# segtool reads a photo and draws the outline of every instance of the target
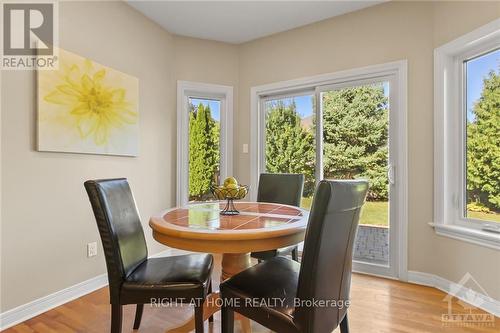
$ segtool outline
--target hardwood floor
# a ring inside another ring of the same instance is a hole
[[[351,306],[349,312],[350,332],[355,333],[430,332],[443,332],[456,333],[475,332],[500,333],[500,318],[496,318],[490,327],[481,326],[477,323],[464,327],[455,326],[445,327],[441,320],[441,315],[448,313],[448,303],[442,299],[447,295],[436,289],[379,278],[356,274],[353,277],[351,292]],[[77,332],[102,333],[109,332],[110,320],[110,314],[109,297],[107,287],[99,290],[61,306],[4,331],[6,333],[21,333],[36,332],[45,333],[60,332],[64,333]],[[165,332],[165,328],[172,328],[180,325],[192,315],[192,309],[188,306],[173,308],[154,308],[150,306],[145,306],[141,328],[136,332],[151,333]],[[124,306],[124,313],[123,332],[133,332],[132,327],[134,316],[135,306]],[[220,314],[217,313],[213,324],[205,323],[205,332],[220,332]],[[220,266],[220,257],[216,257],[218,264],[214,271],[214,286],[218,285]],[[453,305],[453,313],[468,313],[466,309],[455,301]],[[252,328],[254,333],[271,332],[253,321]],[[235,324],[235,332],[239,332],[239,324]],[[484,313],[475,309],[472,313]]]

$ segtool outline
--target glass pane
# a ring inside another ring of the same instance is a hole
[[[346,87],[342,89],[328,91],[321,94],[323,121],[323,173],[325,179],[350,179],[363,178],[368,179],[370,186],[366,202],[363,208],[355,246],[354,258],[358,261],[388,265],[389,261],[389,188],[387,171],[389,154],[388,148],[389,132],[389,82]]]
[[[310,208],[315,184],[315,156],[316,158],[314,136],[315,130],[314,111],[314,95],[309,94],[278,99],[269,100],[264,103],[265,119],[265,167],[267,172],[276,173],[300,173],[305,175],[305,181],[303,195],[301,206],[305,208]]]
[[[466,189],[465,187],[467,205],[465,211],[465,217],[486,221],[500,222],[500,72],[500,50],[496,50],[465,62],[466,72],[466,173]]]
[[[219,184],[220,170],[220,112],[221,102],[217,100],[189,98],[189,201],[202,201],[213,200],[210,190],[210,184]]]

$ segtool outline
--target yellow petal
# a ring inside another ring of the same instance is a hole
[[[79,92],[69,85],[58,85],[56,88],[61,92],[68,95],[79,96],[80,94]]]
[[[73,86],[75,85],[79,85],[79,80],[81,76],[79,67],[78,66],[74,64],[69,68],[67,69],[66,74],[64,77],[65,81],[69,84]]]
[[[136,117],[137,119],[137,114],[128,110],[123,108],[116,105],[111,106],[113,107],[107,109],[106,112],[101,113],[107,118],[110,125],[114,127],[122,127],[123,124],[134,124],[137,122]]]
[[[44,97],[44,100],[49,103],[64,105],[73,105],[78,102],[75,96],[66,94],[61,92],[57,90],[54,90],[54,91],[48,94]]]
[[[125,89],[116,89],[112,91],[111,91],[113,103],[114,102],[116,103],[124,101],[126,92]]]
[[[121,121],[127,124],[133,124],[137,123],[138,114],[137,113],[124,109],[126,110],[122,110],[118,115]]]
[[[84,74],[81,79],[81,83],[84,90],[88,91],[92,89],[93,87],[93,83],[89,76],[86,74]]]
[[[90,117],[81,118],[78,122],[77,128],[82,139],[83,139],[87,138],[90,134],[94,133],[98,125],[98,117],[92,116]]]
[[[84,64],[84,69],[85,73],[89,73],[91,72],[93,68],[93,64],[91,60],[87,59],[85,59]]]
[[[107,143],[108,135],[108,129],[106,125],[101,121],[98,126],[94,132],[94,140],[95,144],[99,146]]]
[[[86,114],[91,113],[91,111],[86,103],[80,103],[80,104],[73,108],[70,113],[74,115],[76,115],[81,116]]]
[[[93,75],[93,78],[94,82],[102,80],[105,76],[106,74],[106,70],[104,69],[102,69],[100,70]]]

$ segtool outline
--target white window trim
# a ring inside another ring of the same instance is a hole
[[[437,234],[500,250],[500,234],[482,230],[488,223],[484,221],[463,218],[461,210],[465,204],[463,189],[465,184],[464,175],[464,137],[465,133],[464,124],[464,114],[463,61],[471,57],[491,50],[498,46],[500,38],[500,18],[448,43],[434,50],[434,220],[430,225],[434,227]]]
[[[407,213],[408,192],[407,187],[407,80],[407,60],[393,62],[325,74],[296,79],[257,86],[251,88],[251,129],[250,148],[251,188],[256,189],[258,185],[258,179],[263,164],[261,158],[263,132],[262,134],[261,97],[272,95],[286,94],[294,92],[315,91],[316,87],[374,78],[378,76],[383,77],[391,74],[397,76],[397,89],[399,93],[397,100],[399,113],[398,122],[395,126],[398,130],[397,139],[399,145],[397,165],[396,180],[400,185],[397,195],[399,199],[399,205],[396,218],[399,224],[397,230],[398,245],[396,250],[398,254],[398,260],[394,267],[395,271],[393,277],[403,281],[407,281],[407,259],[408,255],[407,244],[408,240],[407,229],[408,222]],[[388,276],[376,265],[371,269],[365,270],[365,273],[384,276]],[[250,191],[250,196],[253,201],[256,197],[256,191]]]
[[[183,206],[188,203],[189,169],[189,122],[188,101],[189,97],[194,97],[212,99],[217,99],[221,101],[220,120],[220,128],[221,132],[220,141],[220,173],[222,179],[232,174],[233,164],[232,158],[233,154],[233,148],[232,144],[233,140],[233,87],[229,86],[186,81],[177,81],[177,171],[176,196],[177,206]]]

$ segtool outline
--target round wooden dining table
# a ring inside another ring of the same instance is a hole
[[[232,216],[220,215],[220,211],[224,206],[225,202],[205,202],[190,204],[184,207],[179,207],[167,210],[151,218],[149,224],[153,231],[154,239],[167,246],[189,251],[222,254],[222,269],[221,280],[224,280],[250,267],[251,263],[250,252],[269,250],[292,245],[303,241],[307,224],[308,212],[300,208],[281,204],[256,202],[236,202],[235,207],[241,214]],[[208,319],[212,314],[220,310],[219,293],[215,292],[208,296],[204,306],[204,320]],[[174,329],[168,330],[169,333],[188,332],[194,329],[194,317],[183,325]],[[250,320],[240,317],[243,331],[250,332]]]

